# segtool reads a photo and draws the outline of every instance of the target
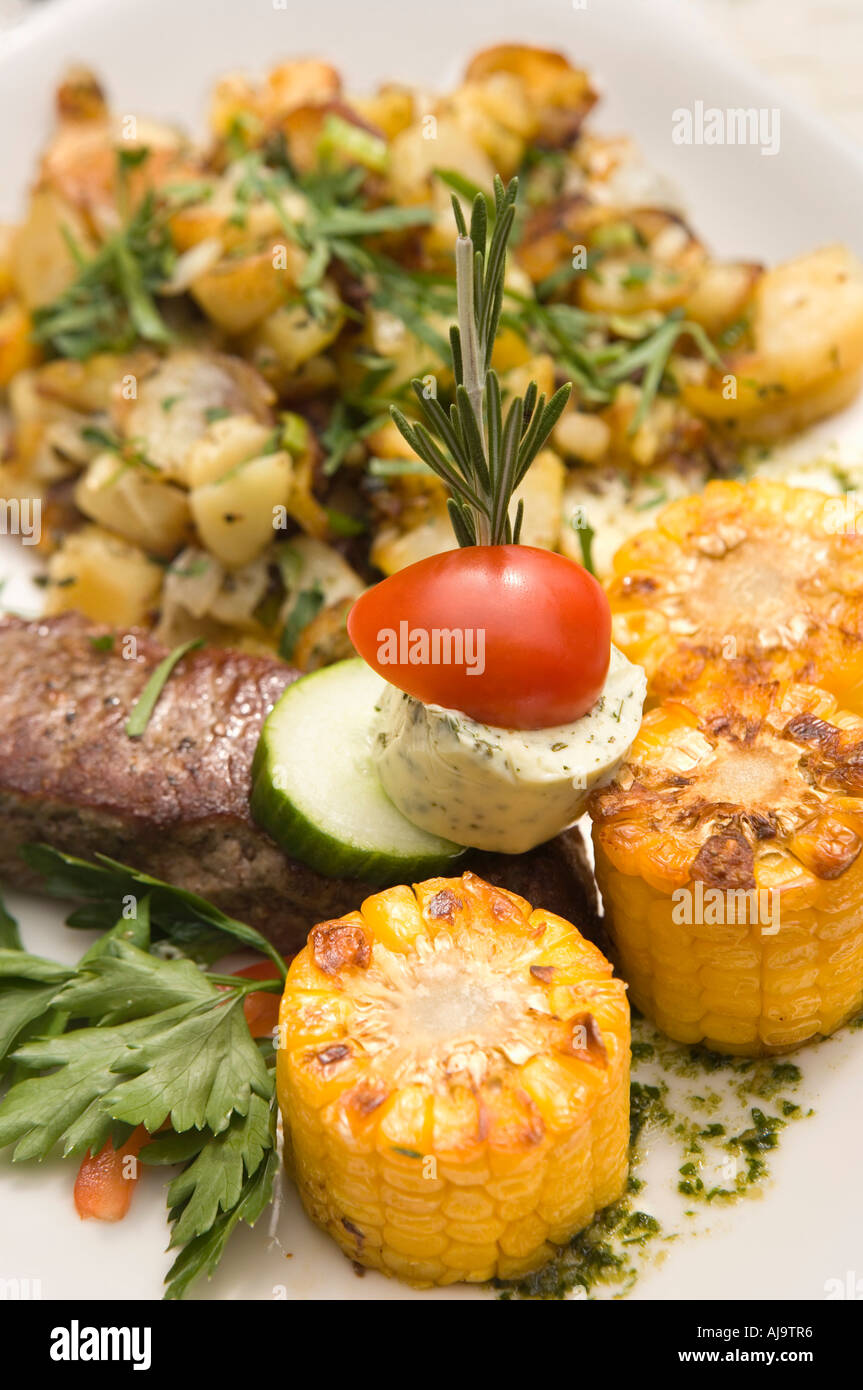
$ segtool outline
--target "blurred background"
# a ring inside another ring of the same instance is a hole
[[[686,0],[687,4],[720,31],[729,47],[782,85],[791,97],[823,115],[857,142],[863,145],[863,83],[859,80],[863,53],[863,0]],[[54,0],[0,0],[0,47],[3,27],[17,23],[34,9],[49,6]],[[578,7],[601,6],[603,0],[588,0]],[[479,0],[492,6],[495,0]]]

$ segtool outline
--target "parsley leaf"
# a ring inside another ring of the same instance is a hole
[[[181,1299],[192,1282],[202,1274],[211,1276],[223,1253],[228,1240],[240,1220],[252,1226],[270,1203],[278,1160],[277,1152],[274,1148],[269,1150],[266,1159],[245,1183],[237,1203],[228,1211],[219,1216],[209,1231],[198,1236],[185,1246],[172,1265],[167,1277],[165,1298],[170,1299]]]
[[[0,947],[8,949],[23,949],[16,920],[7,910],[4,902],[0,898]]]
[[[253,1039],[241,1005],[247,995],[282,983],[207,974],[188,958],[172,959],[149,953],[151,930],[188,943],[217,940],[220,954],[236,940],[265,950],[284,976],[285,960],[252,929],[225,916],[203,900],[106,859],[95,865],[38,845],[27,848],[27,861],[47,875],[52,891],[94,898],[101,918],[113,912],[113,924],[72,969],[22,950],[13,921],[0,904],[0,1062],[7,1054],[19,1067],[0,1106],[0,1148],[14,1145],[14,1160],[43,1159],[58,1150],[65,1156],[99,1151],[110,1138],[119,1143],[138,1124],[154,1136],[169,1118],[173,1132],[160,1134],[143,1151],[144,1162],[186,1164],[168,1190],[171,1248],[181,1247],[167,1278],[166,1298],[181,1298],[197,1276],[212,1273],[239,1221],[253,1224],[269,1202],[278,1164],[273,1049]],[[135,913],[116,917],[121,900],[127,912],[131,897]]]
[[[149,917],[154,931],[196,959],[212,961],[227,953],[235,941],[268,957],[285,977],[285,963],[279,952],[255,929],[226,915],[206,900],[100,854],[96,863],[78,859],[48,845],[23,846],[21,852],[28,865],[43,877],[42,889],[50,895],[65,898],[95,900],[92,904],[77,910],[67,919],[69,926],[106,929],[118,920],[131,899],[136,901],[139,915],[143,898],[149,898]]]
[[[26,1027],[44,1015],[61,985],[69,978],[70,972],[56,963],[27,953],[17,947],[0,949],[0,1064],[2,1064]]]
[[[63,1156],[101,1150],[111,1133],[113,1118],[102,1102],[118,1081],[114,1065],[125,1051],[139,1044],[156,1025],[152,1019],[144,1019],[122,1028],[83,1028],[52,1038],[25,1043],[13,1056],[28,1072],[48,1072],[44,1075],[29,1075],[13,1085],[0,1106],[0,1148],[15,1143],[14,1160],[44,1159],[61,1144]]]
[[[15,1082],[0,1106],[0,1147],[17,1142],[14,1158],[44,1158],[61,1142],[64,1155],[102,1148],[117,1119],[156,1132],[169,1116],[176,1131],[207,1126],[216,1134],[229,1125],[233,1113],[247,1114],[253,1094],[266,1098],[272,1095],[272,1078],[250,1034],[240,1007],[246,989],[220,990],[190,962],[160,959],[117,939],[106,952],[91,960],[58,990],[54,984],[53,1005],[73,1018],[97,1023],[53,1038],[26,1042],[12,1057],[29,1071],[48,1072]]]
[[[153,956],[129,943],[115,939],[96,956],[85,957],[84,968],[61,992],[57,1002],[74,1016],[103,1026],[126,1023],[179,1005],[210,1000],[218,996],[203,974],[193,962],[186,960],[166,960]]]
[[[240,1199],[246,1179],[253,1176],[275,1143],[274,1115],[264,1099],[254,1094],[246,1116],[234,1116],[229,1127],[207,1141],[168,1188],[168,1203],[174,1223],[170,1243],[172,1248],[185,1244],[209,1230],[222,1212],[230,1210]]]
[[[107,1096],[104,1103],[113,1117],[134,1125],[143,1124],[152,1134],[169,1118],[177,1131],[206,1125],[216,1133],[228,1126],[233,1112],[246,1113],[253,1094],[270,1095],[272,1082],[260,1052],[252,1039],[241,1008],[243,993],[235,990],[230,995],[192,1008],[181,1006],[157,1017],[158,1025],[131,1051],[116,1060],[114,1071],[132,1073]]]

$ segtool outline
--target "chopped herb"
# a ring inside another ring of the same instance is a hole
[[[122,353],[140,340],[164,346],[172,337],[156,306],[155,295],[170,276],[176,257],[167,222],[167,208],[157,205],[153,192],[148,192],[126,225],[110,236],[89,260],[66,233],[68,241],[80,268],[77,280],[53,301],[36,309],[32,315],[36,340],[60,356],[83,359],[99,352]]]
[[[134,439],[124,439],[111,431],[99,426],[87,425],[80,430],[82,440],[104,451],[116,454],[120,460],[121,466],[116,473],[100,485],[101,488],[112,486],[128,467],[140,466],[158,474],[159,468],[145,454],[142,441]]]
[[[495,210],[494,199],[482,189],[476,183],[454,169],[435,168],[434,173],[449,189],[472,206],[478,196],[485,199],[489,221],[493,218]]]
[[[309,448],[310,430],[308,422],[300,415],[286,411],[281,418],[281,427],[279,433],[279,447],[287,451],[294,458],[298,458],[305,454]]]
[[[141,737],[146,729],[154,709],[165,685],[179,661],[189,652],[203,646],[203,639],[195,639],[181,644],[165,657],[154,670],[132,709],[124,730],[129,738]]]
[[[628,430],[629,434],[635,433],[643,422],[658,392],[672,352],[681,336],[690,336],[704,356],[713,366],[721,368],[722,362],[706,334],[700,325],[684,320],[680,311],[674,310],[662,324],[606,369],[608,379],[615,383],[628,379],[642,368],[641,398]]]
[[[662,504],[668,500],[668,490],[664,483],[659,479],[646,476],[643,481],[650,485],[654,490],[642,501],[633,504],[633,510],[637,512],[650,510]]]
[[[629,289],[641,287],[649,281],[653,273],[653,267],[646,263],[637,263],[629,266],[626,273],[622,278],[620,282],[622,288]]]
[[[115,453],[123,446],[120,437],[105,428],[93,425],[84,425],[80,432],[82,441]]]
[[[168,565],[168,573],[179,578],[196,577],[206,572],[210,567],[211,561],[209,557],[201,556],[186,564],[181,568],[174,562]]]
[[[145,146],[134,148],[120,148],[117,152],[118,163],[121,170],[126,171],[133,169],[142,165],[150,157],[150,149]]]
[[[329,506],[324,508],[327,517],[329,528],[332,534],[338,537],[347,538],[363,534],[367,529],[367,524],[362,518],[354,516],[338,509]]]
[[[207,424],[212,424],[229,417],[232,411],[225,407],[210,407],[204,412],[205,418]]]
[[[373,455],[368,461],[367,471],[370,476],[382,478],[397,477],[407,475],[426,474],[433,477],[433,471],[428,465],[417,458],[396,458],[384,459]]]
[[[333,113],[329,113],[326,117],[321,137],[318,143],[318,155],[325,160],[336,154],[341,154],[376,172],[383,172],[388,165],[389,151],[385,140],[368,130]]]
[[[319,581],[315,581],[313,586],[300,592],[284,626],[279,645],[279,655],[283,660],[290,661],[293,657],[296,645],[302,632],[317,615],[324,603],[325,596]]]
[[[582,518],[573,519],[572,526],[578,538],[582,558],[581,562],[584,568],[591,574],[596,575],[592,553],[592,546],[596,531]]]
[[[0,899],[0,949],[7,950],[22,950],[22,945],[16,919],[9,913],[1,897]]]
[[[736,348],[746,336],[750,328],[748,317],[743,317],[724,328],[717,336],[717,345],[724,350]]]
[[[689,337],[703,357],[715,368],[722,368],[722,361],[702,326],[684,319],[680,310],[674,310],[657,325],[652,317],[591,314],[568,304],[543,304],[507,289],[505,298],[519,308],[517,314],[506,308],[501,320],[537,349],[551,353],[575,383],[583,406],[602,406],[611,402],[622,382],[640,380],[641,399],[629,427],[630,435],[639,428],[664,381],[672,352],[681,337]]]
[[[91,636],[89,640],[93,650],[100,652],[113,651],[115,639],[114,634],[108,633],[104,634]]]
[[[382,413],[356,423],[356,411],[350,409],[344,401],[339,400],[333,410],[328,424],[321,434],[320,439],[325,451],[325,455],[322,467],[325,476],[331,476],[336,473],[350,450],[357,444],[361,443],[366,436],[387,423],[389,417]]]
[[[592,248],[603,252],[622,251],[640,244],[640,239],[636,229],[632,223],[619,221],[606,223],[594,230],[591,239]]]

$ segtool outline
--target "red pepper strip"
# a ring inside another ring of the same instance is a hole
[[[280,994],[268,992],[255,992],[246,996],[242,1006],[253,1039],[271,1035],[278,1022]],[[274,963],[265,960],[232,973],[244,978],[263,980],[277,978],[279,974]]]
[[[143,1126],[138,1126],[120,1148],[115,1149],[110,1139],[96,1155],[88,1152],[81,1164],[74,1187],[74,1202],[81,1219],[93,1218],[111,1222],[121,1220],[127,1212],[142,1169],[137,1158],[140,1149],[152,1138]]]

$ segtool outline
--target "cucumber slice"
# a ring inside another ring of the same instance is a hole
[[[286,852],[326,876],[355,877],[376,886],[419,880],[444,872],[465,852],[463,847],[416,827],[402,815],[384,792],[371,756],[371,731],[374,709],[387,683],[358,658],[343,661],[305,676],[287,688],[264,724],[253,762],[251,806],[253,816]]]

